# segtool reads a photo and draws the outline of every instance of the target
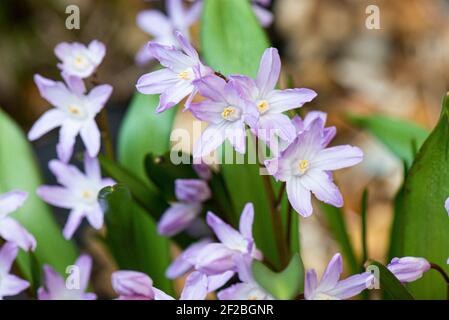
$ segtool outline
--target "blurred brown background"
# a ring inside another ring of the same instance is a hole
[[[402,164],[369,135],[349,126],[345,118],[346,112],[387,114],[414,121],[429,129],[433,127],[438,117],[440,99],[449,86],[449,1],[445,0],[275,0],[271,8],[275,14],[275,23],[268,31],[273,43],[283,54],[284,74],[293,76],[296,86],[312,88],[318,92],[318,98],[304,109],[317,109],[329,112],[329,122],[339,128],[337,142],[357,144],[364,149],[366,156],[364,163],[356,168],[338,173],[337,177],[345,198],[347,219],[356,248],[359,249],[360,222],[358,209],[363,188],[369,184],[370,196],[368,235],[371,257],[382,260],[387,247],[391,217],[391,200],[402,179]],[[150,37],[136,27],[135,18],[138,11],[152,7],[163,9],[163,1],[123,0],[1,0],[0,6],[0,105],[26,130],[48,106],[39,96],[32,79],[34,72],[50,78],[60,79],[53,48],[61,41],[79,41],[85,43],[97,38],[108,46],[106,58],[99,70],[99,82],[113,84],[114,92],[108,108],[122,115],[133,93],[136,79],[150,68],[135,66],[134,54]],[[304,252],[306,263],[319,269],[323,267],[328,257],[339,248],[328,236],[318,214],[309,219],[302,219],[302,245],[310,248]],[[65,7],[71,4],[79,5],[81,12],[81,30],[67,30],[65,26]],[[380,9],[380,30],[368,30],[365,26],[367,5],[377,5]]]

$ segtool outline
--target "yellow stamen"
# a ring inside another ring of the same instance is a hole
[[[189,74],[189,72],[187,71],[182,71],[184,72],[180,72],[178,75],[179,78],[185,80],[191,80]]]
[[[223,111],[221,115],[222,115],[222,116],[225,120],[229,120],[230,117],[234,114],[235,114],[236,110],[234,107],[228,106],[230,107],[226,107]]]
[[[257,106],[259,113],[263,113],[267,111],[269,109],[269,105],[268,101],[264,100],[260,101],[257,105]]]
[[[91,193],[90,191],[83,191],[82,196],[82,197],[86,199],[90,199],[92,194]]]
[[[68,111],[73,114],[76,115],[80,115],[81,113],[81,109],[79,107],[72,105],[68,107]]]
[[[301,174],[304,174],[306,172],[309,167],[309,161],[307,160],[300,160],[299,163],[299,170]]]

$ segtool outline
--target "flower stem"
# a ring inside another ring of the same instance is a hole
[[[279,255],[281,266],[283,268],[287,266],[289,257],[288,243],[285,237],[280,213],[278,209],[277,199],[276,199],[272,184],[269,176],[265,174],[262,174],[262,178],[264,186],[270,205],[270,213],[272,224],[273,231]],[[260,144],[257,136],[252,136],[255,140],[256,151]]]
[[[447,285],[447,300],[449,300],[449,276],[443,268],[436,264],[432,263],[430,263],[432,269],[440,273],[444,279]]]
[[[110,133],[108,117],[106,109],[106,104],[101,110],[97,118],[97,123],[100,130],[106,157],[110,160],[114,160],[114,150],[111,135]],[[99,84],[98,79],[98,74],[94,73],[91,78],[91,82],[93,86],[97,86]]]
[[[283,197],[284,194],[286,189],[286,184],[287,183],[283,182],[279,191],[275,204],[275,208],[279,208],[279,207],[281,204]]]

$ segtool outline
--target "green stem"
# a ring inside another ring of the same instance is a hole
[[[438,265],[433,263],[430,263],[432,269],[440,273],[444,279],[446,283],[447,287],[447,300],[449,300],[449,277],[445,270]]]

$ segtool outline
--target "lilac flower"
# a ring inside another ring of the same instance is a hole
[[[145,32],[154,37],[154,41],[164,45],[169,45],[178,46],[175,35],[175,31],[179,31],[189,39],[189,27],[197,21],[201,13],[202,7],[202,2],[196,2],[188,9],[185,8],[181,0],[167,0],[166,4],[168,16],[166,16],[158,10],[147,10],[140,12],[137,16],[137,25]],[[136,55],[136,62],[139,64],[144,64],[150,61],[154,58],[148,50],[146,46],[143,46]]]
[[[197,253],[194,259],[195,265],[195,269],[209,275],[216,275],[221,274],[227,271],[237,271],[235,261],[238,256],[245,255],[249,255],[253,258],[260,260],[262,259],[262,253],[256,249],[252,233],[252,227],[254,216],[254,209],[252,204],[248,203],[245,207],[241,215],[240,220],[239,231],[235,230],[229,225],[225,223],[218,217],[209,211],[207,217],[207,223],[213,230],[215,234],[221,243],[214,243],[208,244]]]
[[[112,274],[112,285],[114,290],[119,296],[118,300],[174,300],[172,297],[166,294],[162,291],[158,289],[153,287],[153,282],[151,278],[147,275],[141,272],[133,271],[121,270],[123,271],[117,271]]]
[[[234,272],[230,271],[227,271],[221,274],[215,275],[207,275],[198,271],[193,272],[187,277],[184,288],[181,294],[180,300],[203,300],[206,298],[207,294],[216,290],[221,287],[233,277]]]
[[[73,279],[68,279],[66,280],[50,266],[46,265],[44,266],[45,286],[38,289],[38,300],[94,300],[97,298],[95,293],[87,293],[85,292],[88,286],[92,265],[92,259],[86,255],[81,255],[75,263],[76,269],[73,269],[73,273],[69,277],[73,276]]]
[[[317,275],[314,269],[308,270],[306,274],[305,285],[305,291],[304,295],[306,300],[338,300],[347,299],[356,296],[364,290],[372,286],[375,279],[372,273],[368,272],[351,276],[343,280],[339,280],[342,272],[342,258],[340,254],[336,254],[329,263],[319,283],[318,282]]]
[[[161,235],[172,236],[182,231],[191,226],[202,210],[202,205],[201,203],[207,200],[211,197],[211,192],[206,182],[198,179],[177,179],[175,182],[175,193],[179,202],[173,203],[167,211],[165,211],[158,223],[158,231]]]
[[[449,197],[448,197],[445,202],[445,208],[449,215]]]
[[[306,218],[312,214],[311,191],[319,200],[340,208],[343,204],[343,198],[337,186],[333,183],[330,171],[344,168],[352,166],[362,161],[363,153],[359,148],[347,145],[328,148],[324,148],[324,125],[322,119],[318,118],[313,122],[308,129],[299,134],[297,138],[293,141],[285,151],[281,152],[280,156],[271,160],[265,162],[268,172],[273,175],[278,180],[286,182],[288,199],[296,211]]]
[[[227,139],[236,150],[238,152],[244,154],[246,149],[246,132],[245,123],[254,128],[257,121],[258,113],[254,104],[243,99],[241,90],[239,86],[236,82],[227,82],[223,79],[214,75],[209,75],[194,82],[201,95],[207,99],[198,103],[192,103],[189,109],[196,118],[202,121],[208,122],[209,126],[205,129],[200,138],[195,145],[193,153],[194,158],[199,158],[207,155],[216,149]]]
[[[153,289],[153,284],[152,279],[145,274],[140,272],[132,271],[117,271],[112,274],[112,286],[114,290],[119,296],[118,300],[154,300],[155,295]]]
[[[323,129],[323,136],[322,143],[323,147],[327,147],[332,140],[336,134],[336,127],[334,126],[328,127],[324,127],[327,119],[327,115],[325,112],[315,111],[310,111],[305,117],[303,121],[300,116],[296,116],[291,120],[296,130],[296,136],[306,130],[309,130],[312,124],[317,119],[321,119],[323,126],[322,131]]]
[[[252,5],[253,11],[260,23],[263,27],[267,27],[271,25],[273,21],[274,18],[272,13],[264,7],[267,7],[271,4],[272,0],[253,0],[253,4]]]
[[[111,85],[101,85],[94,88],[86,95],[86,89],[82,80],[76,77],[64,75],[66,84],[47,79],[39,75],[35,75],[35,82],[39,89],[41,96],[55,107],[45,112],[37,122],[32,127],[28,135],[29,140],[33,141],[55,128],[60,127],[60,133],[58,147],[57,145],[58,156],[63,162],[68,162],[72,155],[76,137],[79,133],[85,145],[88,153],[92,157],[96,157],[100,149],[100,132],[94,119],[103,107],[113,91]]]
[[[93,40],[87,47],[80,43],[68,43],[64,42],[57,45],[55,49],[55,54],[61,62],[57,65],[63,73],[81,78],[87,78],[93,74],[104,58],[106,51],[105,45],[97,40]]]
[[[260,139],[270,142],[274,135],[278,135],[282,140],[290,142],[296,138],[296,130],[289,117],[282,112],[301,107],[304,103],[309,102],[315,98],[317,94],[312,90],[304,88],[296,89],[278,90],[274,89],[279,78],[281,67],[281,62],[277,49],[270,48],[265,50],[260,63],[259,71],[255,80],[245,76],[238,75],[230,76],[231,82],[235,82],[244,89],[245,94],[248,99],[255,103],[260,116],[255,130]]]
[[[169,279],[175,279],[179,277],[193,269],[195,262],[196,255],[208,244],[212,242],[211,240],[206,238],[206,239],[201,240],[192,244],[188,247],[171,263],[166,272],[166,277]]]
[[[402,283],[406,283],[415,281],[421,278],[425,272],[427,272],[431,267],[430,263],[426,259],[419,257],[404,257],[400,258],[393,258],[390,263],[387,267]]]
[[[0,237],[15,244],[19,247],[26,251],[35,250],[36,246],[36,241],[34,237],[14,219],[8,215],[15,211],[23,205],[28,196],[28,193],[23,191],[16,190],[6,193],[0,195]]]
[[[29,283],[27,281],[23,280],[12,274],[10,274],[10,271],[18,253],[18,248],[16,244],[10,242],[6,242],[0,250],[0,300],[7,296],[12,296],[16,295],[20,293],[29,287]]]
[[[254,279],[252,274],[251,267],[252,261],[251,257],[246,256],[237,258],[236,262],[239,278],[243,282],[238,283],[218,292],[217,297],[221,300],[273,300],[274,298],[262,288],[258,284]]]
[[[185,106],[188,107],[196,92],[193,81],[213,72],[211,69],[202,64],[196,51],[186,38],[179,32],[175,32],[176,37],[182,51],[177,50],[174,46],[167,46],[154,42],[150,42],[147,47],[150,54],[156,58],[166,68],[143,75],[138,81],[136,85],[137,90],[144,94],[161,94],[160,98],[160,102],[156,110],[159,113],[164,111],[174,106],[182,101],[185,97],[189,96]]]
[[[45,185],[38,188],[37,193],[43,200],[54,206],[67,209],[71,209],[69,217],[63,231],[63,236],[67,239],[71,238],[85,216],[92,227],[99,230],[103,225],[104,216],[97,198],[99,192],[103,187],[114,185],[114,181],[108,178],[102,179],[98,160],[85,155],[84,161],[85,175],[79,169],[72,165],[68,165],[56,160],[50,161],[49,168],[62,186],[49,186]]]

